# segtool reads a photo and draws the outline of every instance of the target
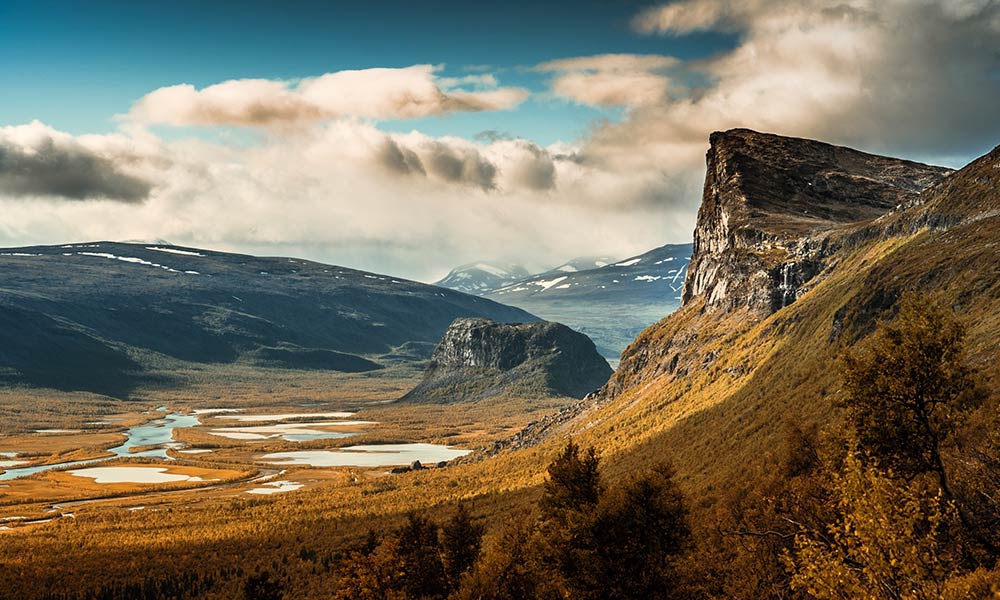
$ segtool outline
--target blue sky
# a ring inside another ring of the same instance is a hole
[[[484,66],[504,84],[542,91],[551,75],[525,69],[551,59],[607,53],[666,54],[686,59],[710,55],[733,45],[733,35],[706,32],[678,37],[636,36],[628,22],[645,3],[612,0],[571,2],[265,2],[164,2],[1,0],[0,15],[0,124],[16,124],[38,119],[58,129],[76,134],[107,132],[117,127],[112,115],[126,113],[133,102],[155,88],[187,82],[199,88],[225,80],[247,78],[296,79],[340,70],[430,64],[445,64],[444,76],[462,76]],[[483,130],[495,130],[547,144],[558,140],[569,141],[586,134],[592,121],[620,117],[620,110],[593,107],[544,96],[531,99],[517,110],[482,114],[459,113],[385,124],[387,130],[406,131],[415,128],[429,134],[470,137]]]
[[[0,247],[104,239],[160,239],[191,246],[308,258],[424,280],[436,279],[457,264],[489,259],[552,267],[574,256],[633,256],[666,243],[689,243],[699,206],[710,132],[738,127],[827,141],[872,152],[958,167],[1000,144],[1000,2],[993,0],[704,0],[532,2],[202,2],[0,0]]]

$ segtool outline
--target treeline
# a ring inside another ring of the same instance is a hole
[[[549,468],[543,494],[533,511],[511,517],[483,542],[483,531],[463,507],[441,527],[416,513],[401,528],[382,537],[372,533],[366,546],[352,553],[341,568],[337,599],[416,598],[486,599],[545,598],[621,599],[690,598],[792,598],[918,600],[1000,597],[1000,439],[993,416],[979,414],[978,423],[966,423],[987,395],[964,356],[964,328],[951,311],[915,296],[903,296],[897,317],[843,355],[843,425],[823,430],[788,424],[783,457],[772,477],[747,495],[735,494],[693,524],[668,466],[657,465],[642,475],[613,485],[604,482],[596,450],[569,443]]]
[[[597,455],[593,448],[582,450],[571,441],[548,469],[549,477],[535,511],[513,516],[495,533],[489,546],[483,551],[483,527],[474,522],[463,505],[442,527],[414,513],[402,527],[381,538],[372,532],[365,547],[351,554],[344,566],[337,599],[423,598],[490,598],[509,599],[532,598],[669,598],[678,580],[676,560],[687,548],[690,538],[686,509],[668,466],[659,465],[640,476],[614,487],[603,484]]]

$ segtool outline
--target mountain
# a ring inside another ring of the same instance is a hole
[[[591,337],[604,357],[616,360],[624,348],[644,329],[675,310],[680,304],[683,283],[692,246],[688,244],[662,246],[640,255],[590,268],[581,268],[604,262],[597,259],[574,260],[555,269],[508,284],[482,296],[513,306],[522,308],[545,319],[563,323]]]
[[[552,273],[562,273],[588,270],[600,268],[616,262],[615,257],[602,256],[598,257],[576,257],[548,271]]]
[[[499,288],[511,282],[530,276],[530,274],[523,266],[511,264],[506,265],[490,262],[481,261],[463,265],[455,268],[446,276],[435,283],[435,285],[470,294],[481,295]]]
[[[442,402],[481,401],[504,394],[529,398],[559,396],[580,398],[602,386],[613,373],[608,364],[597,352],[593,342],[584,335],[558,323],[542,322],[519,324],[502,324],[483,319],[465,319],[457,319],[449,328],[436,348],[422,382],[401,400],[413,402]]]
[[[812,427],[835,428],[843,416],[835,407],[842,385],[838,359],[843,350],[868,335],[879,321],[891,318],[904,290],[922,294],[955,310],[967,327],[967,354],[989,395],[959,435],[968,448],[982,443],[1000,402],[1000,272],[997,268],[1000,234],[1000,147],[957,172],[813,141],[735,130],[713,134],[707,157],[707,173],[682,308],[646,330],[629,346],[609,384],[564,414],[518,437],[515,446],[551,439],[552,446],[571,436],[616,457],[616,472],[625,473],[668,457],[687,496],[698,500],[693,519],[711,528],[710,510],[772,480],[791,423],[803,431]]]
[[[293,258],[267,258],[164,245],[99,242],[0,250],[0,380],[11,385],[26,385],[127,396],[157,365],[170,360],[204,363],[244,362],[273,367],[361,371],[381,368],[383,363],[426,358],[450,324],[458,317],[481,317],[503,322],[534,321],[534,315],[481,298],[397,278]]]

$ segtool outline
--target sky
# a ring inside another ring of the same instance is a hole
[[[663,244],[690,242],[700,198],[709,133],[735,127],[820,139],[869,151],[958,167],[1000,143],[1000,0],[731,0],[527,2],[148,2],[0,0],[0,247],[98,240],[165,240],[175,244],[269,255],[291,255],[431,282],[458,264],[490,259],[546,268],[575,256],[631,256]]]

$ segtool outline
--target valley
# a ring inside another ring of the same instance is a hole
[[[0,590],[38,598],[129,597],[139,585],[155,596],[245,597],[249,580],[265,571],[290,597],[329,597],[366,582],[352,569],[374,567],[416,517],[442,522],[464,509],[485,532],[483,553],[470,572],[488,586],[502,586],[514,552],[544,552],[556,464],[575,447],[596,449],[607,491],[649,482],[651,465],[670,464],[654,473],[677,488],[690,541],[670,563],[675,583],[687,598],[770,598],[811,581],[809,544],[822,544],[803,519],[834,523],[861,501],[848,494],[859,476],[896,501],[859,505],[885,521],[904,517],[890,511],[932,501],[933,477],[921,471],[902,489],[874,466],[852,476],[852,422],[844,356],[881,338],[897,319],[937,319],[961,334],[959,381],[972,395],[939,451],[940,476],[954,483],[953,506],[971,507],[942,545],[961,544],[968,563],[939,552],[952,570],[921,574],[920,584],[946,598],[989,597],[999,580],[989,549],[996,506],[976,495],[995,488],[999,303],[996,242],[998,149],[956,172],[811,141],[734,129],[712,135],[702,207],[679,309],[644,330],[628,347],[613,375],[589,339],[553,323],[511,324],[461,316],[443,328],[433,350],[402,360],[402,347],[357,356],[382,368],[356,371],[266,365],[243,358],[227,361],[166,360],[146,363],[143,380],[123,397],[21,384],[7,386],[0,398],[4,473],[60,465],[0,481],[0,552],[8,578]],[[552,567],[527,561],[517,564],[544,581]],[[596,378],[580,389],[555,386],[566,372],[573,381]],[[591,584],[581,576],[557,581],[568,590]],[[595,519],[611,508],[594,503]]]

